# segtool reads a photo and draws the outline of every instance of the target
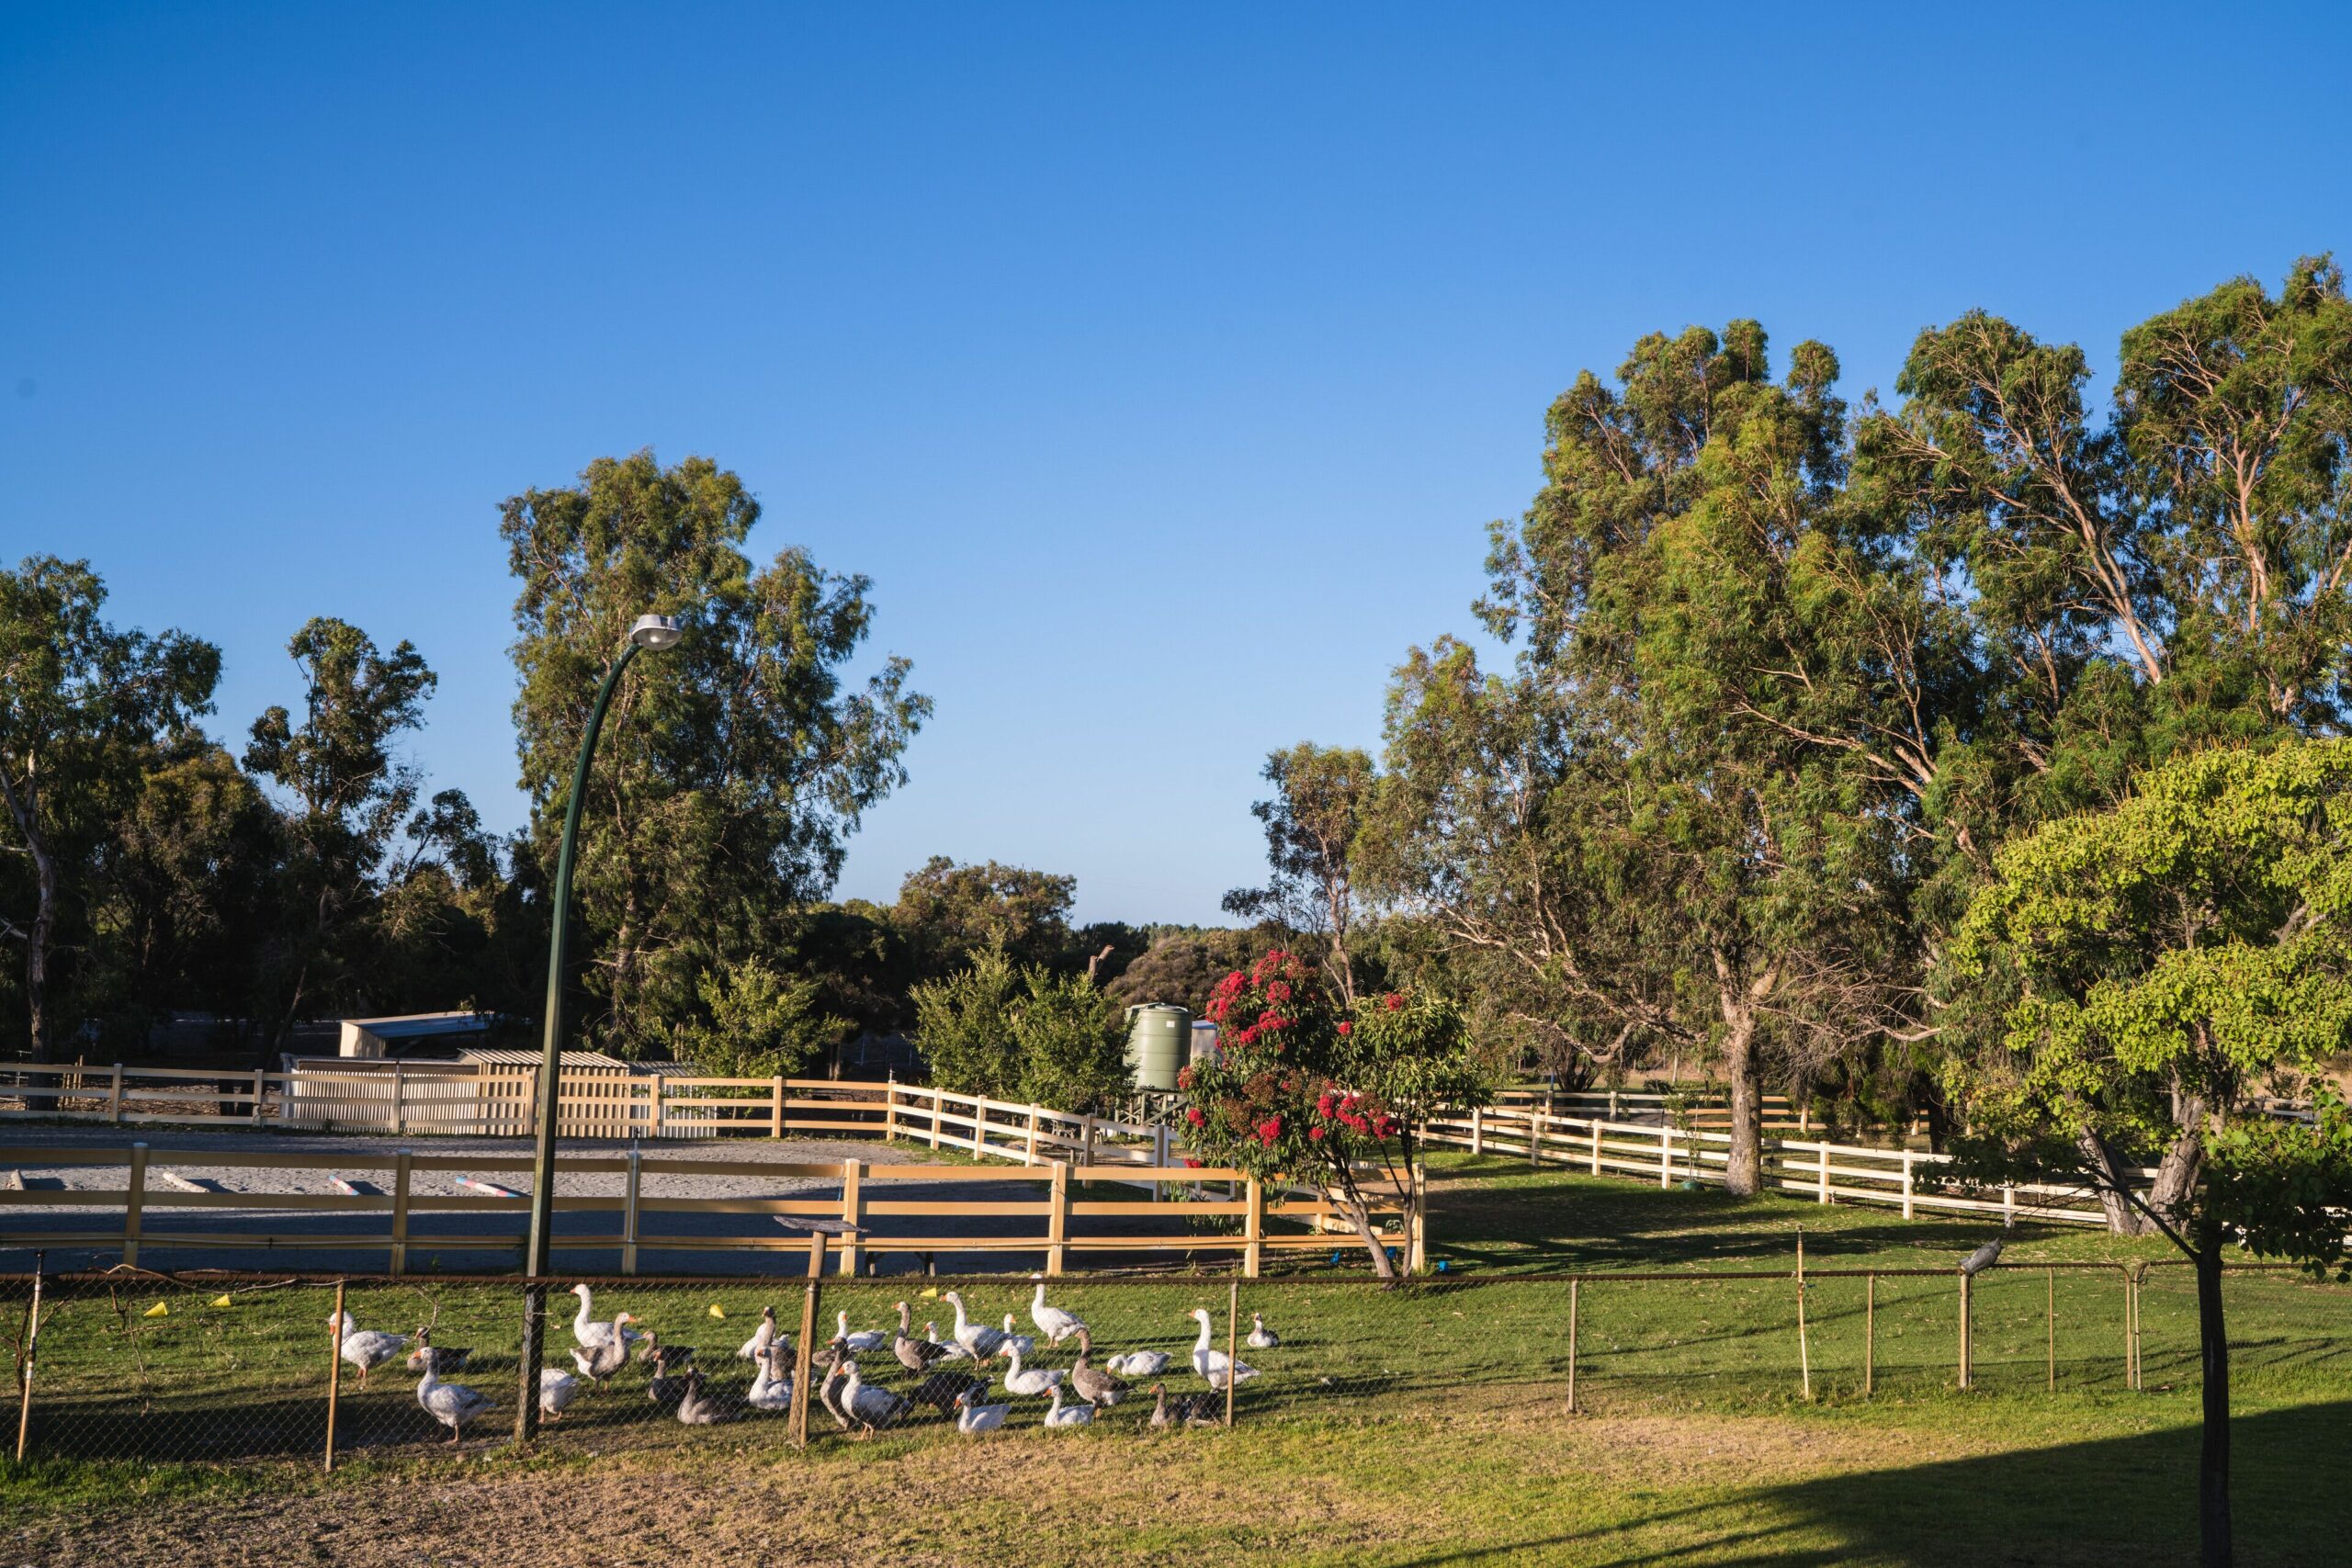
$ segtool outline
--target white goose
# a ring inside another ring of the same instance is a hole
[[[328,1321],[338,1332],[341,1359],[359,1369],[362,1389],[366,1389],[368,1371],[396,1357],[407,1342],[403,1337],[382,1331],[358,1331],[350,1314],[346,1312],[331,1315]]]
[[[1016,1333],[1013,1326],[1015,1320],[1012,1314],[1007,1313],[1003,1318],[1002,1337],[999,1343],[999,1349],[1008,1345],[1014,1347],[1024,1356],[1034,1354],[1036,1343],[1035,1337]]]
[[[599,1382],[616,1373],[627,1363],[629,1352],[629,1337],[609,1337],[573,1348],[571,1352],[581,1375]],[[628,1313],[620,1313],[613,1325],[600,1325],[609,1328],[616,1326],[627,1336],[627,1324],[634,1321]]]
[[[784,1338],[788,1351],[788,1338],[780,1335],[775,1307],[771,1304],[764,1309],[760,1327],[739,1349],[737,1354],[740,1359],[760,1361],[767,1348]]]
[[[1252,1312],[1252,1328],[1245,1337],[1244,1343],[1253,1349],[1271,1349],[1278,1348],[1281,1342],[1278,1334],[1265,1325],[1261,1314]]]
[[[959,1432],[967,1436],[977,1436],[1002,1427],[1011,1409],[1010,1404],[979,1404],[972,1403],[973,1395],[967,1391],[956,1398],[956,1426]]]
[[[940,1341],[935,1322],[927,1321],[924,1325],[926,1342],[940,1346],[944,1353],[940,1359],[946,1360],[973,1360],[977,1359],[970,1348],[954,1340]]]
[[[1004,1383],[1008,1392],[1017,1395],[1042,1396],[1057,1387],[1067,1374],[1060,1369],[1023,1368],[1022,1352],[1018,1346],[1006,1344],[997,1353],[1011,1361],[1011,1369],[1005,1375]]]
[[[1057,1386],[1050,1390],[1051,1404],[1044,1418],[1043,1425],[1048,1429],[1073,1429],[1091,1423],[1095,1412],[1092,1404],[1084,1402],[1066,1406],[1062,1404],[1062,1390]]]
[[[952,1333],[954,1340],[978,1358],[993,1354],[1003,1338],[1002,1331],[985,1324],[973,1323],[967,1319],[965,1303],[957,1292],[949,1290],[943,1297],[956,1308],[956,1319]]]
[[[1084,1322],[1067,1310],[1046,1304],[1045,1297],[1046,1287],[1041,1277],[1037,1281],[1029,1312],[1033,1321],[1050,1345],[1057,1346],[1087,1327]]]
[[[889,1336],[884,1330],[867,1330],[852,1333],[848,1327],[846,1310],[837,1312],[837,1337],[843,1341],[853,1353],[867,1353],[886,1348],[889,1341]]]
[[[1143,1349],[1111,1358],[1105,1363],[1108,1370],[1118,1376],[1137,1380],[1157,1377],[1166,1371],[1172,1359],[1168,1352],[1156,1349]]]
[[[556,1368],[543,1368],[540,1374],[539,1404],[543,1414],[550,1419],[559,1419],[568,1406],[576,1397],[583,1384],[578,1377]]]
[[[747,1403],[752,1409],[768,1412],[785,1412],[790,1409],[793,1386],[791,1377],[781,1370],[783,1354],[779,1348],[772,1345],[763,1348],[755,1358],[761,1369],[747,1396]]]
[[[911,1401],[891,1391],[863,1382],[854,1359],[844,1359],[846,1382],[839,1395],[842,1405],[854,1422],[864,1427],[865,1435],[895,1423],[911,1409]]]
[[[581,1302],[572,1325],[576,1341],[582,1347],[592,1347],[617,1339],[626,1346],[634,1346],[640,1335],[626,1326],[632,1320],[628,1314],[620,1314],[611,1322],[597,1322],[593,1319],[593,1302],[590,1287],[582,1282],[571,1288]]]
[[[488,1397],[465,1385],[442,1382],[429,1363],[415,1393],[419,1405],[434,1419],[450,1429],[452,1446],[459,1441],[462,1427],[489,1410],[492,1403]]]
[[[1213,1389],[1222,1390],[1227,1386],[1228,1378],[1235,1382],[1249,1381],[1258,1375],[1257,1371],[1245,1363],[1230,1362],[1226,1352],[1211,1348],[1211,1316],[1205,1309],[1195,1308],[1190,1314],[1199,1325],[1198,1337],[1192,1352],[1192,1364],[1196,1373],[1204,1377]]]

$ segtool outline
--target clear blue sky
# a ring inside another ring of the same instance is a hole
[[[442,678],[414,761],[514,826],[510,586],[493,525],[499,499],[625,450],[707,454],[741,473],[766,508],[754,551],[801,542],[827,567],[873,577],[879,650],[909,655],[938,713],[910,755],[912,784],[869,818],[841,891],[880,898],[932,852],[1075,873],[1083,918],[1216,919],[1219,893],[1259,872],[1255,767],[1289,741],[1376,742],[1385,675],[1408,645],[1467,625],[1488,520],[1521,510],[1535,484],[1543,408],[1582,366],[1612,368],[1640,332],[1757,315],[1781,347],[1818,335],[1842,354],[1851,394],[1886,385],[1916,330],[1981,304],[2109,360],[2126,324],[2241,271],[2275,281],[2301,252],[2352,247],[2352,170],[2335,133],[2352,27],[2343,7],[1678,7],[1080,6],[114,6],[0,7],[0,555],[87,554],[111,582],[118,619],[212,637],[227,658],[216,729],[237,743],[256,711],[296,692],[283,641],[313,613],[417,642]]]

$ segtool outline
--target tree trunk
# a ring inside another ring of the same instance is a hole
[[[1726,1029],[1724,1045],[1724,1068],[1729,1089],[1730,1137],[1724,1178],[1726,1190],[1736,1195],[1754,1195],[1762,1190],[1760,1080],[1756,1058],[1754,1013],[1743,1001],[1735,1005],[1727,996],[1724,1004]]]
[[[2186,1217],[2187,1203],[2201,1173],[2203,1151],[2202,1137],[2206,1105],[2200,1097],[2187,1096],[2177,1102],[2176,1117],[2179,1131],[2161,1158],[2149,1199],[2149,1206],[2177,1224]]]
[[[2122,1196],[2129,1179],[2112,1148],[2096,1133],[2083,1133],[2076,1145],[2096,1176],[2098,1200],[2105,1214],[2110,1234],[2120,1235],[2143,1235],[2152,1228],[2144,1217]]]
[[[30,1059],[38,1064],[58,1060],[53,1024],[48,1005],[49,963],[53,942],[58,894],[56,860],[29,830],[25,834],[36,872],[36,908],[28,934],[26,965],[28,1014]]]
[[[2233,1529],[2230,1496],[2230,1407],[2228,1347],[2222,1287],[2222,1253],[2217,1226],[2205,1225],[2194,1260],[2199,1299],[2202,1382],[2202,1435],[2199,1479],[2200,1530],[2200,1562],[2203,1568],[2229,1568],[2233,1559]]]
[[[1330,1185],[1337,1188],[1342,1206],[1367,1249],[1378,1278],[1385,1281],[1395,1281],[1396,1272],[1371,1224],[1367,1204],[1351,1169],[1337,1159],[1331,1162],[1334,1179]]]

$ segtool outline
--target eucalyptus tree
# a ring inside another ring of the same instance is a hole
[[[862,814],[906,779],[901,756],[931,705],[908,687],[908,662],[891,658],[860,684],[845,670],[872,629],[867,579],[825,572],[801,548],[786,547],[759,567],[743,551],[761,508],[737,476],[699,457],[665,468],[642,452],[593,462],[573,486],[526,491],[504,502],[501,526],[516,579],[517,743],[538,855],[551,860],[582,730],[602,671],[635,617],[649,611],[679,616],[686,633],[676,649],[631,668],[616,695],[589,784],[576,875],[586,964],[575,977],[591,1000],[582,1021],[591,1039],[633,1055],[670,1045],[710,1013],[704,983],[717,974],[715,996],[763,995],[750,961],[790,938],[795,914],[830,889]]]
[[[1344,1007],[1354,1005],[1357,983],[1349,942],[1359,911],[1352,861],[1363,815],[1376,784],[1373,760],[1362,750],[1302,743],[1270,754],[1261,773],[1275,793],[1251,808],[1264,828],[1271,876],[1263,886],[1231,890],[1222,901],[1225,910],[1319,940],[1325,953],[1320,964]]]
[[[87,562],[33,556],[0,574],[0,794],[13,839],[6,847],[25,858],[30,872],[22,908],[0,909],[0,935],[22,946],[28,1051],[35,1061],[53,1060],[60,1048],[53,968],[63,922],[85,918],[95,856],[139,791],[141,778],[160,750],[184,739],[211,705],[220,658],[213,645],[175,630],[153,636],[109,626],[102,617],[106,586]]]

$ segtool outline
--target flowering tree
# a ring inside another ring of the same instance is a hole
[[[1398,1193],[1409,1192],[1414,1128],[1438,1108],[1475,1102],[1483,1097],[1484,1084],[1471,1061],[1461,1013],[1448,1001],[1432,996],[1368,995],[1351,1009],[1336,1004],[1316,972],[1295,956],[1277,950],[1218,983],[1206,1010],[1220,1026],[1219,1054],[1186,1067],[1178,1080],[1186,1096],[1183,1121],[1188,1145],[1205,1163],[1232,1167],[1261,1180],[1287,1178],[1318,1181],[1337,1194],[1385,1280],[1396,1274],[1373,1230],[1359,1167],[1377,1166]]]

